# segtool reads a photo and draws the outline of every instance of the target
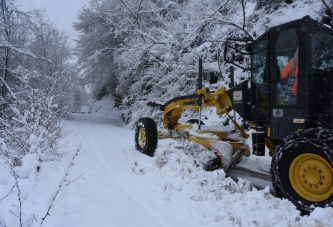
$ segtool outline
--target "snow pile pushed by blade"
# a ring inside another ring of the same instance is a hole
[[[156,174],[158,171],[161,181],[160,186],[163,191],[164,198],[168,200],[171,199],[178,194],[183,194],[190,199],[196,201],[203,201],[212,199],[219,200],[223,198],[225,194],[243,193],[252,190],[252,183],[246,180],[241,180],[237,183],[230,178],[227,178],[225,173],[222,169],[212,172],[204,171],[204,163],[211,159],[216,157],[213,151],[206,150],[203,146],[187,141],[176,141],[166,146],[161,148],[156,151],[155,156],[150,166],[142,167],[141,163],[136,162],[136,166],[133,167],[133,171],[137,174]]]
[[[227,176],[222,169],[211,172],[204,171],[204,162],[215,157],[214,151],[209,151],[202,146],[188,141],[175,141],[168,139],[160,142],[159,146],[155,153],[155,157],[149,162],[136,162],[132,169],[135,174],[140,177],[146,188],[160,195],[160,199],[176,204],[174,205],[186,208],[202,224],[216,224],[229,226],[328,226],[333,220],[333,208],[328,208],[324,209],[318,208],[308,217],[302,217],[299,212],[292,203],[287,200],[283,200],[276,198],[270,194],[268,186],[263,190],[259,190],[255,189],[250,181],[239,178],[237,182]],[[326,218],[317,218],[321,216]]]

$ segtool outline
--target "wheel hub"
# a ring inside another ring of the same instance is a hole
[[[318,155],[311,153],[304,153],[304,154],[297,156],[292,162],[289,169],[289,176],[290,182],[295,191],[303,198],[313,202],[317,202],[325,200],[332,195],[333,191],[333,170],[331,166],[325,159]]]
[[[140,128],[138,135],[138,140],[140,148],[143,148],[145,146],[146,140],[145,130],[144,128]]]

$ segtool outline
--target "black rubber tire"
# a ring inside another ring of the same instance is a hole
[[[318,128],[310,128],[312,129],[301,130],[290,135],[277,147],[276,152],[273,156],[271,164],[271,171],[272,183],[278,197],[282,198],[286,198],[292,202],[303,214],[307,214],[312,211],[316,207],[327,207],[333,205],[333,193],[327,198],[321,201],[314,202],[304,198],[299,194],[297,192],[301,187],[294,189],[291,182],[292,181],[289,176],[290,169],[295,169],[295,167],[291,165],[294,159],[299,158],[305,155],[320,157],[324,159],[333,168],[333,132],[330,130]],[[296,181],[302,181],[299,179],[302,179],[295,175]],[[331,170],[325,172],[332,176]],[[328,184],[330,187],[332,190],[332,185]],[[301,162],[298,163],[305,163],[305,161]]]
[[[273,174],[273,167],[271,162],[271,169],[270,167],[271,176],[272,184],[275,192],[275,196],[279,198],[284,198],[283,194],[279,187],[277,181],[279,180],[277,179],[276,178],[275,174]]]
[[[154,120],[150,118],[140,118],[136,124],[135,129],[135,147],[138,151],[151,157],[153,157],[156,149],[158,140],[158,136],[156,124]],[[143,133],[144,139],[142,139],[142,137],[141,133]]]
[[[190,124],[199,124],[199,121],[198,119],[190,119],[185,123]],[[202,124],[200,125],[205,125],[203,121],[200,122]]]

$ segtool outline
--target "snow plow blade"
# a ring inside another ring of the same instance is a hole
[[[230,141],[223,141],[218,137],[214,138],[210,133],[212,132],[205,133],[202,131],[199,133],[189,135],[189,140],[200,144],[210,149],[215,151],[216,157],[208,161],[205,165],[205,170],[212,171],[221,168],[225,171],[232,165],[238,162],[242,155],[250,156],[249,147],[246,143],[237,141],[236,142]]]
[[[222,155],[220,153],[216,152],[215,151],[216,158],[214,158],[208,161],[206,164],[204,169],[207,171],[213,171],[221,168],[222,164]]]
[[[239,178],[245,179],[251,181],[254,187],[259,190],[263,189],[269,186],[270,193],[274,196],[276,196],[271,180],[271,175],[269,169],[255,169],[257,170],[246,168],[240,165],[241,166],[235,165],[233,165],[229,167],[229,168],[226,172],[227,176],[230,177],[237,182]]]

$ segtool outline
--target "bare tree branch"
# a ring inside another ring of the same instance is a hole
[[[19,215],[17,215],[18,219],[19,217],[20,227],[22,227],[23,223],[22,222],[22,206],[23,202],[21,196],[21,192],[18,181],[18,177],[15,172],[12,165],[11,166],[11,171],[12,169],[11,174],[12,174],[14,178],[16,183],[15,184],[16,187],[18,191],[18,195],[17,193],[19,204]]]
[[[243,19],[243,23],[242,30],[245,31],[246,17],[245,6],[246,8],[246,0],[240,0],[242,7],[243,14],[242,12]]]
[[[333,13],[331,8],[329,7],[325,1],[326,0],[321,0],[324,5],[326,8],[328,16],[333,17]]]
[[[131,13],[135,19],[138,25],[141,26],[141,24],[138,17],[133,11],[127,4],[124,0],[119,0]],[[142,0],[141,0],[139,4],[141,5]]]
[[[140,35],[150,40],[155,44],[153,45],[160,44],[167,44],[167,42],[162,42],[157,40],[153,37],[152,36],[137,29],[135,31]]]
[[[138,16],[136,17],[139,17],[140,8],[143,1],[144,0],[140,0],[139,4],[136,15]],[[138,18],[138,19],[139,19],[140,18]]]
[[[63,179],[63,180],[58,187],[58,189],[52,199],[51,204],[50,204],[46,213],[44,217],[41,218],[40,225],[42,225],[44,221],[50,214],[49,215],[51,208],[52,208],[56,198],[60,192],[62,188],[66,181],[66,179],[69,173],[70,168],[74,165],[74,161],[79,152],[81,148],[79,146],[76,151],[71,160],[71,162],[66,171],[66,173]]]
[[[215,24],[214,23],[226,25],[232,26],[237,28],[244,32],[249,38],[253,40],[253,37],[244,29],[238,25],[234,23],[227,21],[225,21],[217,19],[209,19],[211,20],[207,20],[205,23],[205,25],[209,23]]]
[[[14,47],[8,43],[0,43],[0,48],[8,48],[18,53],[31,57],[35,59],[39,59],[46,60],[47,58],[34,55],[34,54],[27,50],[23,50],[19,48]]]
[[[13,186],[7,195],[6,195],[2,198],[0,200],[1,201],[7,197],[13,190],[15,188],[16,184],[13,185]]]
[[[81,172],[81,174],[73,180],[71,180],[65,185],[67,186],[71,184],[80,178],[84,176],[83,175],[87,172]]]

